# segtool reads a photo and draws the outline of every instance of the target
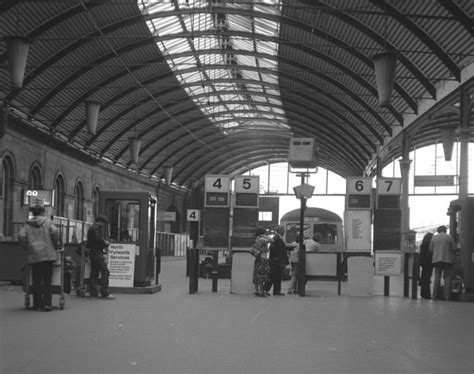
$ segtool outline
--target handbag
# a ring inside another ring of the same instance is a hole
[[[261,256],[261,251],[260,251],[254,246],[252,246],[251,250],[250,248],[250,253],[255,257],[257,258]]]

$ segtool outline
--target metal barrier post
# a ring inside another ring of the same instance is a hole
[[[212,255],[213,259],[213,268],[211,272],[212,284],[212,292],[217,292],[218,278],[218,263],[219,253],[218,251],[214,251]]]
[[[338,283],[338,295],[341,295],[341,275],[342,271],[341,266],[342,268],[341,257],[342,257],[340,252],[339,252],[335,255],[337,255],[337,260],[336,275]]]
[[[413,259],[412,280],[412,299],[417,299],[418,297],[417,293],[418,289],[419,271],[419,257],[418,253],[413,253]]]
[[[384,296],[389,296],[390,284],[390,277],[388,276],[384,276]]]
[[[186,249],[186,277],[189,277],[190,275],[190,249],[188,246]]]
[[[190,263],[189,286],[189,293],[192,294],[196,293],[198,290],[198,276],[199,268],[198,270],[199,262],[199,250],[195,248],[190,248],[189,251]]]
[[[211,274],[212,280],[212,292],[217,292],[218,278],[218,271],[216,270],[212,270]]]
[[[403,254],[404,258],[404,273],[403,292],[403,296],[408,298],[409,294],[409,256],[408,252]]]

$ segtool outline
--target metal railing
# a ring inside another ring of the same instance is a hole
[[[156,247],[160,250],[161,256],[184,257],[186,256],[186,249],[191,246],[191,240],[189,234],[183,234],[160,232],[156,232]]]

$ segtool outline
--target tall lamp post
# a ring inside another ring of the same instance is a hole
[[[315,187],[305,183],[306,179],[310,173],[316,173],[317,169],[317,149],[316,140],[313,138],[291,138],[289,146],[288,162],[293,169],[305,169],[305,171],[296,171],[296,175],[301,177],[301,185],[294,187],[294,191],[297,198],[301,200],[300,213],[300,238],[298,262],[298,276],[297,282],[298,293],[301,297],[305,295],[305,280],[306,276],[305,271],[305,254],[303,242],[304,234],[304,215],[306,208],[306,200],[311,197]],[[312,172],[308,169],[315,169]]]
[[[304,216],[306,208],[306,200],[311,197],[315,187],[305,183],[305,179],[309,176],[309,172],[301,172],[296,175],[301,177],[301,185],[294,187],[294,191],[297,198],[300,199],[300,223],[299,221],[300,229],[299,231],[300,239],[298,257],[298,270],[297,285],[298,293],[301,297],[305,295],[306,272],[305,263],[305,250],[303,242],[304,234]]]

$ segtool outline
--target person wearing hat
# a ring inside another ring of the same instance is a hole
[[[114,299],[115,297],[111,296],[109,290],[109,277],[110,273],[105,258],[105,254],[110,243],[107,239],[107,228],[108,220],[106,216],[100,213],[96,218],[94,224],[89,229],[87,235],[88,247],[90,250],[89,255],[91,267],[89,289],[90,297],[95,298],[99,297],[97,288],[99,272],[101,276],[101,299]]]
[[[52,278],[53,264],[57,259],[57,250],[61,248],[61,243],[58,229],[49,218],[45,217],[45,208],[41,205],[36,205],[30,208],[33,217],[27,220],[25,224],[20,230],[18,234],[19,241],[26,247],[27,253],[27,263],[31,266],[32,272],[33,311],[52,311]]]

